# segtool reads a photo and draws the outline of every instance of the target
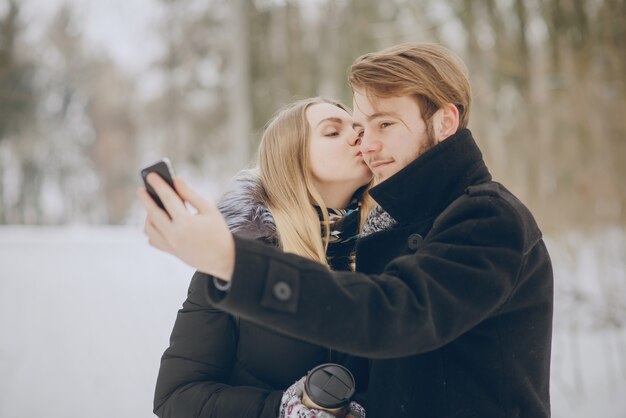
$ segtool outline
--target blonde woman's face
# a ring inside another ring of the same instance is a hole
[[[335,187],[343,189],[350,187],[356,190],[369,182],[372,178],[372,174],[362,157],[358,145],[358,135],[354,128],[352,116],[341,108],[329,103],[320,103],[312,105],[307,109],[306,114],[310,127],[310,148],[309,153],[311,173],[318,189],[327,189]]]

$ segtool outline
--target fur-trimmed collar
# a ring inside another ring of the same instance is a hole
[[[241,170],[234,178],[230,188],[222,197],[218,203],[218,208],[226,220],[228,226],[232,233],[244,238],[253,239],[261,239],[274,245],[278,245],[278,236],[275,221],[269,209],[265,204],[266,196],[261,183],[258,169]]]

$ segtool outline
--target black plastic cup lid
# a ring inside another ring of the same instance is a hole
[[[305,387],[306,392],[310,399],[322,408],[331,409],[341,408],[349,404],[355,392],[355,381],[353,376],[349,370],[340,365],[332,363],[326,363],[318,366],[308,372]]]

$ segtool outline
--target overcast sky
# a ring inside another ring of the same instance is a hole
[[[154,34],[158,20],[162,12],[162,8],[158,0],[21,0],[22,12],[22,19],[26,25],[28,38],[38,38],[47,23],[63,3],[67,3],[71,5],[76,14],[79,27],[90,49],[105,51],[114,58],[123,69],[135,74],[145,69],[148,64],[158,56],[160,47]],[[3,3],[2,8],[7,6]]]

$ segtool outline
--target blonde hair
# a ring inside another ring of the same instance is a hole
[[[451,51],[440,45],[424,43],[404,43],[378,52],[363,55],[355,60],[350,69],[349,82],[353,89],[364,89],[367,95],[382,97],[413,95],[417,100],[424,121],[429,121],[436,111],[449,102],[454,104],[459,111],[459,129],[467,127],[471,103],[471,91],[466,67],[462,60]]]
[[[279,244],[282,249],[311,259],[327,265],[326,252],[330,233],[328,210],[320,194],[314,186],[309,160],[310,139],[311,131],[306,112],[309,107],[316,104],[328,103],[348,111],[344,105],[331,99],[319,98],[311,98],[295,102],[283,108],[268,122],[260,143],[258,157],[261,182],[265,191],[266,203],[275,220],[279,238]],[[321,226],[318,214],[312,204],[321,207],[325,236],[321,237]],[[368,198],[366,204],[361,206],[361,225],[371,205]]]

